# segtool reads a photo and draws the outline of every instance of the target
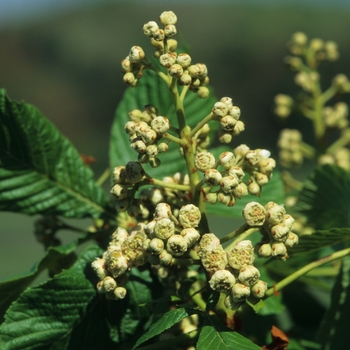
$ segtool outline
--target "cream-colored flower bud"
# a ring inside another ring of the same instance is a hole
[[[199,255],[203,266],[207,272],[212,273],[213,273],[219,270],[224,270],[227,266],[227,256],[225,250],[221,247],[223,246],[220,246],[216,248],[211,250],[211,251],[204,254]]]
[[[157,145],[150,145],[146,147],[146,152],[149,157],[154,157],[158,155],[158,149]]]
[[[215,249],[219,247],[223,248],[222,247],[220,243],[220,239],[217,237],[212,233],[208,233],[203,235],[199,243],[198,252],[197,250],[198,255],[201,255],[212,252]]]
[[[279,205],[273,202],[269,202],[265,205],[266,213],[266,221],[268,224],[275,225],[282,222],[286,213],[285,209],[283,205]]]
[[[177,17],[173,11],[165,11],[163,12],[162,12],[159,18],[160,21],[163,25],[176,24],[177,20]]]
[[[113,183],[115,184],[119,184],[125,182],[126,177],[125,170],[125,166],[118,166],[114,168],[113,173]]]
[[[142,61],[145,57],[145,54],[143,50],[140,46],[133,46],[130,50],[129,54],[129,58],[132,63],[138,63]]]
[[[264,244],[262,244],[259,249],[258,252],[259,256],[264,257],[270,257],[272,253],[272,248],[270,244],[268,243]]]
[[[103,281],[99,281],[96,286],[98,293],[103,294],[105,293],[105,290],[103,285]]]
[[[248,186],[248,192],[253,195],[259,195],[261,191],[261,187],[255,182],[251,182]]]
[[[144,171],[140,163],[132,161],[127,163],[125,170],[126,177],[126,181],[130,183],[135,183],[140,182],[144,175]]]
[[[215,158],[213,154],[209,152],[201,152],[196,154],[194,164],[196,169],[202,172],[204,172],[209,169],[211,169],[215,167],[216,162]]]
[[[248,188],[246,184],[244,183],[240,183],[233,189],[232,193],[234,197],[240,199],[244,196],[248,195]]]
[[[176,54],[172,52],[169,52],[164,54],[159,57],[159,61],[162,66],[166,68],[169,68],[176,63]]]
[[[215,192],[211,192],[206,194],[205,201],[208,202],[208,203],[213,205],[217,203],[218,199],[218,194]]]
[[[153,220],[149,222],[145,225],[144,231],[148,237],[153,238],[155,237],[155,230],[156,220]]]
[[[197,93],[198,97],[203,99],[208,98],[210,94],[210,90],[205,86],[200,86],[197,91]]]
[[[111,292],[117,287],[117,284],[115,280],[110,276],[106,276],[103,280],[103,287],[106,293]]]
[[[169,253],[176,257],[181,256],[186,252],[188,247],[186,239],[181,235],[175,234],[174,234],[167,240],[166,249]]]
[[[228,169],[228,174],[231,176],[236,176],[240,182],[241,181],[242,181],[245,175],[245,174],[242,168],[238,166],[233,166]]]
[[[188,68],[188,72],[192,78],[203,79],[207,76],[208,72],[206,65],[201,63],[197,63],[199,64],[191,65]]]
[[[117,199],[122,200],[126,198],[127,198],[128,194],[128,190],[127,186],[118,184],[115,184],[110,191],[110,193],[114,195]]]
[[[257,172],[256,171],[254,175],[256,183],[260,186],[262,186],[266,185],[269,181],[269,177],[267,175]]]
[[[183,236],[186,242],[187,246],[187,248],[189,248],[191,247],[199,241],[200,237],[200,235],[198,231],[194,228],[186,228],[181,231],[181,236]]]
[[[189,54],[185,53],[181,53],[177,56],[176,63],[180,64],[184,69],[185,69],[189,67],[191,63],[191,56]]]
[[[246,300],[250,295],[250,287],[249,287],[246,285],[241,283],[238,283],[234,284],[231,290],[232,298],[234,302],[240,302]]]
[[[223,102],[216,102],[213,107],[212,111],[215,117],[219,118],[220,119],[228,114],[228,109],[229,111],[227,104]]]
[[[178,44],[177,40],[173,39],[168,39],[167,42],[169,51],[174,52],[176,51]]]
[[[173,64],[172,66],[168,68],[168,74],[174,78],[180,78],[182,76],[183,72],[183,68],[178,64]]]
[[[166,250],[164,249],[159,255],[159,260],[160,264],[167,266],[171,265],[173,260],[173,256]]]
[[[260,277],[260,273],[258,269],[255,266],[251,265],[247,265],[243,267],[242,267],[239,272],[238,278],[240,281],[242,283],[248,286],[250,286],[254,285],[258,281]]]
[[[343,74],[339,74],[335,76],[332,81],[332,85],[338,88],[340,92],[344,93],[350,91],[350,84],[347,76]]]
[[[268,158],[266,159],[259,159],[258,165],[260,173],[267,175],[271,173],[276,166],[276,161],[272,158]]]
[[[126,84],[131,85],[133,84],[136,78],[135,77],[133,73],[131,72],[127,72],[125,75],[124,73],[123,80]]]
[[[254,261],[255,258],[254,253],[254,249],[250,240],[245,240],[238,242],[228,253],[227,251],[228,262],[231,267],[236,270],[240,270],[243,267],[247,265],[252,265]]]
[[[136,151],[138,153],[145,153],[147,148],[147,146],[144,141],[143,141],[138,138],[136,138],[130,145],[130,147]]]
[[[127,290],[123,287],[117,287],[113,292],[116,299],[124,299],[127,293]]]
[[[165,34],[163,29],[156,29],[153,34],[153,37],[155,41],[163,41],[165,38]]]
[[[164,33],[167,38],[170,38],[176,35],[177,34],[177,30],[175,25],[171,24],[169,24],[164,27]]]
[[[222,117],[220,121],[220,125],[222,129],[222,130],[227,131],[233,131],[235,125],[237,121],[236,119],[229,115],[225,115],[227,116]]]
[[[287,255],[287,249],[284,243],[282,242],[273,242],[271,245],[272,250],[272,254],[270,255],[278,257],[283,258]]]
[[[159,28],[158,24],[154,21],[150,21],[143,25],[143,31],[146,36],[152,37],[154,35],[155,31],[159,29]]]
[[[172,236],[175,232],[175,226],[173,221],[167,218],[162,218],[158,220],[157,219],[154,229],[154,233],[156,237],[165,240]]]
[[[219,163],[222,167],[223,169],[228,170],[234,166],[236,165],[236,160],[235,155],[231,152],[224,152],[220,154],[219,159]]]
[[[233,152],[235,156],[240,158],[244,158],[250,150],[250,149],[247,145],[243,144],[241,144],[241,145],[235,148]]]
[[[199,208],[192,204],[187,204],[180,209],[178,218],[179,220],[180,225],[184,228],[195,227],[197,227],[201,219],[201,212],[200,212]]]
[[[209,281],[209,284],[211,288],[212,289],[221,293],[222,293],[226,294],[230,292],[232,288],[236,281],[235,277],[234,276],[230,271],[226,270],[219,270],[214,273]]]
[[[285,246],[291,248],[295,245],[298,244],[299,240],[299,239],[298,235],[290,231],[285,241],[284,242]]]
[[[233,129],[233,135],[236,136],[238,135],[245,130],[245,125],[242,121],[238,120],[235,125]]]
[[[221,190],[217,193],[217,199],[220,203],[224,204],[224,205],[229,207],[234,206],[235,202],[235,197],[230,193],[226,193]]]
[[[267,285],[267,283],[261,280],[260,280],[252,286],[251,287],[251,293],[254,297],[259,298],[263,298],[268,288]]]
[[[92,262],[91,265],[97,276],[102,280],[108,275],[108,271],[106,269],[106,263],[105,259],[99,258],[98,258]]]
[[[230,107],[228,111],[228,115],[229,115],[235,119],[238,120],[240,118],[241,112],[240,108],[237,106],[233,106],[231,107]]]
[[[160,153],[164,153],[164,152],[168,151],[169,147],[167,143],[163,142],[161,144],[160,142],[157,146],[159,154]]]
[[[148,250],[155,254],[159,254],[163,251],[164,247],[164,241],[158,238],[154,238],[149,242],[148,249]]]
[[[119,251],[115,250],[108,253],[106,259],[106,265],[107,269],[112,275],[115,278],[123,274],[128,268],[128,262],[124,255]]]
[[[282,222],[283,223],[280,223],[271,227],[271,236],[272,236],[274,240],[282,242],[286,239],[287,236],[290,231],[290,228]]]
[[[172,217],[172,213],[170,205],[166,203],[158,203],[155,209],[154,216],[155,220],[158,220],[164,218],[170,218]]]
[[[292,36],[291,38],[292,42],[298,45],[303,46],[307,44],[308,39],[305,33],[301,32],[295,32]]]
[[[262,226],[265,222],[266,210],[260,203],[256,202],[250,202],[245,205],[245,206],[242,213],[245,220],[248,225],[252,227]]]
[[[316,52],[317,51],[319,51],[323,49],[324,47],[324,41],[322,39],[316,38],[315,39],[311,39],[309,45],[312,50]]]
[[[152,120],[151,125],[152,128],[155,132],[159,134],[163,134],[169,130],[170,126],[170,124],[169,119],[163,116],[158,116]]]
[[[233,136],[232,132],[227,132],[221,129],[219,129],[218,134],[218,139],[220,143],[228,144],[232,142]]]
[[[219,185],[220,181],[221,181],[222,177],[221,173],[216,169],[210,168],[211,169],[207,169],[204,174],[204,182],[211,187],[213,187]]]
[[[129,235],[127,231],[123,228],[121,227],[119,227],[113,232],[112,237],[112,242],[117,243],[122,243],[127,239]]]
[[[192,78],[186,71],[185,73],[181,75],[179,82],[180,85],[184,85],[187,86],[191,84],[192,82]]]
[[[128,55],[124,60],[121,61],[121,65],[124,72],[132,72],[134,68],[134,66],[132,62],[130,60]]]
[[[222,102],[226,103],[229,109],[233,106],[232,99],[233,98],[227,97],[222,97],[220,100],[220,102]]]
[[[152,129],[150,128],[146,128],[148,129],[143,129],[143,130],[138,132],[138,134],[142,139],[145,143],[147,145],[151,144],[155,141],[157,137],[157,133]]]
[[[135,134],[136,131],[135,130],[136,123],[133,121],[129,121],[124,125],[124,129],[128,135],[132,135]]]
[[[222,178],[219,184],[223,192],[227,193],[231,193],[238,184],[239,182],[238,178],[235,176],[229,176],[231,175],[227,176],[222,177]]]

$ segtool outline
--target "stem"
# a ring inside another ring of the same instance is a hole
[[[170,134],[167,132],[162,135],[162,136],[170,141],[171,141],[178,144],[183,147],[185,146],[185,144],[183,140]]]
[[[184,99],[185,97],[187,92],[189,89],[189,85],[185,86],[184,86],[181,92],[180,96],[180,100],[183,105]]]
[[[191,299],[196,303],[199,308],[203,311],[206,309],[206,303],[202,298],[201,293],[200,295],[201,290],[196,290],[195,292],[192,286],[189,290],[189,294]]]
[[[324,104],[333,97],[337,92],[337,88],[333,86],[331,86],[325,91],[324,91],[320,97],[321,100],[323,104]]]
[[[97,182],[97,184],[101,186],[109,177],[111,173],[109,168],[106,168],[105,170],[98,179]]]
[[[300,148],[304,156],[311,159],[315,157],[316,153],[316,152],[315,148],[308,144],[304,142],[301,142],[300,144]]]
[[[246,223],[241,226],[241,227],[237,229],[225,236],[220,239],[220,243],[222,244],[241,234],[246,231],[250,228]]]
[[[213,114],[212,112],[209,114],[197,124],[195,128],[191,131],[190,136],[192,137],[206,124],[210,121],[213,120]]]
[[[258,230],[258,228],[254,227],[247,230],[247,231],[243,233],[227,246],[225,249],[227,251],[231,249],[233,247],[239,242],[250,236],[252,234]]]
[[[344,133],[340,138],[336,140],[333,144],[328,147],[325,153],[330,154],[334,154],[334,152],[338,150],[338,149],[348,145],[350,142],[350,133]]]
[[[306,274],[310,271],[318,267],[330,262],[344,257],[350,254],[350,247],[336,252],[310,263],[307,265],[296,271],[276,284],[265,293],[265,297],[268,297],[279,291],[295,280]]]
[[[148,181],[149,182],[144,184],[146,185],[150,184],[152,185],[156,185],[164,188],[168,188],[177,190],[182,191],[190,191],[191,189],[189,185],[184,185],[180,184],[170,183],[163,181],[160,180],[152,177],[146,173],[145,176],[147,177]]]

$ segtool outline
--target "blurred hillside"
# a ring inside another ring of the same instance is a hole
[[[338,43],[341,55],[340,60],[334,64],[324,63],[323,81],[326,87],[335,73],[341,72],[349,75],[350,47],[347,34],[350,30],[350,8],[308,6],[285,4],[258,5],[239,4],[201,5],[197,3],[179,3],[167,8],[157,3],[144,3],[129,2],[75,8],[69,12],[61,12],[36,20],[12,23],[0,28],[0,86],[6,88],[11,98],[34,104],[74,143],[80,152],[97,158],[97,163],[93,166],[98,176],[108,165],[108,148],[109,132],[115,109],[125,89],[120,71],[120,61],[127,55],[131,45],[140,45],[149,53],[153,52],[142,32],[142,24],[150,20],[156,20],[163,10],[173,10],[178,16],[178,40],[184,45],[188,45],[194,62],[203,62],[207,64],[212,85],[218,97],[231,96],[242,111],[242,119],[246,125],[246,131],[235,140],[235,144],[245,143],[253,148],[262,147],[274,150],[278,133],[281,128],[293,125],[288,121],[283,125],[272,114],[273,96],[280,92],[292,94],[298,90],[293,83],[293,74],[284,67],[283,58],[287,53],[286,42],[295,31],[304,31],[310,37],[319,37],[325,40],[333,40]],[[0,213],[0,232],[10,232],[6,213]]]

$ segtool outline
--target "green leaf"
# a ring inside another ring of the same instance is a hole
[[[350,240],[350,228],[334,228],[327,230],[319,230],[309,235],[304,235],[299,238],[299,243],[295,246],[289,251],[291,256],[295,254],[304,253],[309,253],[313,251],[317,251],[327,247],[336,245]]]
[[[280,204],[284,204],[284,198],[283,183],[279,172],[274,171],[273,175],[271,179],[268,184],[263,187],[261,193],[260,197],[249,195],[245,196],[240,199],[236,199],[236,204],[232,207],[228,207],[220,203],[216,203],[215,205],[207,204],[206,206],[208,215],[211,215],[242,218],[242,212],[246,204],[253,201],[259,202],[263,205],[270,201]]]
[[[314,171],[305,182],[303,189],[300,192],[296,206],[296,210],[306,215],[311,223],[314,224],[316,229],[328,229],[334,227],[350,227],[350,173],[337,166],[331,165],[325,165],[317,168]]]
[[[65,246],[55,247],[50,247],[41,261],[35,264],[31,271],[7,281],[0,282],[0,319],[1,319],[12,302],[17,299],[22,292],[28,287],[43,270],[47,268],[56,270],[66,268],[67,268],[73,263],[76,258],[74,252],[77,246],[77,241]]]
[[[195,313],[196,311],[183,308],[172,310],[167,312],[160,318],[156,322],[151,325],[144,335],[140,338],[138,340],[134,346],[133,349],[137,348],[140,345],[150,339],[160,334],[185,318]]]
[[[350,257],[348,256],[342,260],[342,266],[333,288],[331,305],[324,319],[320,329],[318,342],[319,341],[321,345],[321,349],[341,350],[347,347],[345,344],[350,344],[349,320],[350,318]]]
[[[4,89],[0,89],[0,210],[12,211],[31,215],[38,214],[52,214],[78,218],[90,216],[98,217],[108,209],[107,198],[101,187],[96,184],[91,169],[85,165],[78,152],[70,142],[33,105],[13,101],[8,98]]]
[[[101,250],[96,246],[89,246],[82,254],[72,268],[65,270],[48,281],[36,287],[27,289],[10,307],[5,316],[5,320],[0,329],[2,336],[2,350],[46,349],[64,349],[68,343],[71,332],[87,311],[89,304],[94,297],[96,292],[94,287],[85,276],[83,267],[94,258],[101,254]]]
[[[206,314],[205,322],[200,334],[196,347],[197,350],[208,350],[206,349],[215,350],[257,350],[261,348],[240,334],[228,328],[222,324],[213,317]]]
[[[133,109],[142,109],[145,105],[150,104],[154,105],[158,110],[160,115],[166,116],[170,121],[171,125],[177,127],[177,123],[174,105],[168,88],[165,82],[153,71],[146,70],[139,84],[136,88],[128,88],[125,93],[122,100],[117,109],[111,132],[109,155],[111,169],[118,165],[124,165],[128,162],[137,160],[137,154],[130,146],[129,137],[124,130],[125,123],[130,120],[128,114]],[[154,169],[147,165],[144,166],[145,170],[153,177],[161,178],[165,176],[170,176],[179,171],[183,173],[186,166],[184,161],[179,152],[178,145],[170,142],[169,150],[159,156],[162,163],[160,167]],[[202,99],[198,98],[197,94],[189,91],[186,96],[184,102],[184,107],[188,123],[192,128],[210,112],[216,100],[212,95],[206,99]],[[215,122],[211,131],[214,132],[217,126]]]

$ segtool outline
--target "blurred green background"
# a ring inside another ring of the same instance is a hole
[[[125,89],[122,80],[120,61],[127,55],[131,45],[141,45],[149,55],[152,49],[142,31],[143,24],[150,20],[156,20],[163,10],[173,10],[178,16],[178,40],[189,47],[194,62],[203,62],[207,64],[212,85],[218,97],[231,96],[242,111],[242,119],[246,125],[246,131],[236,139],[234,145],[245,143],[252,148],[263,147],[271,150],[276,157],[276,139],[281,128],[297,125],[292,121],[281,122],[273,116],[273,97],[280,92],[292,94],[298,90],[293,81],[293,74],[284,67],[283,58],[287,53],[286,42],[295,31],[304,31],[310,38],[317,37],[338,42],[341,58],[334,64],[325,62],[322,67],[322,82],[326,88],[334,74],[341,72],[349,75],[350,48],[348,34],[350,30],[350,7],[347,1],[334,1],[211,1],[71,1],[68,7],[58,7],[55,0],[45,1],[45,6],[30,7],[32,0],[26,0],[16,15],[6,16],[3,10],[0,19],[0,86],[6,88],[11,98],[36,105],[76,146],[81,153],[94,156],[98,161],[92,166],[97,176],[108,166],[108,150],[109,134],[115,109]],[[34,218],[3,212],[0,215],[0,280],[28,271],[36,260],[44,254],[43,249],[35,240],[32,227]],[[213,232],[225,234],[234,229],[229,220],[220,220],[213,221]],[[63,241],[70,241],[73,233],[67,232],[63,237]],[[5,0],[0,6],[5,10]],[[91,221],[83,221],[83,227]],[[62,5],[70,2],[61,0]],[[37,4],[44,1],[32,1]]]

